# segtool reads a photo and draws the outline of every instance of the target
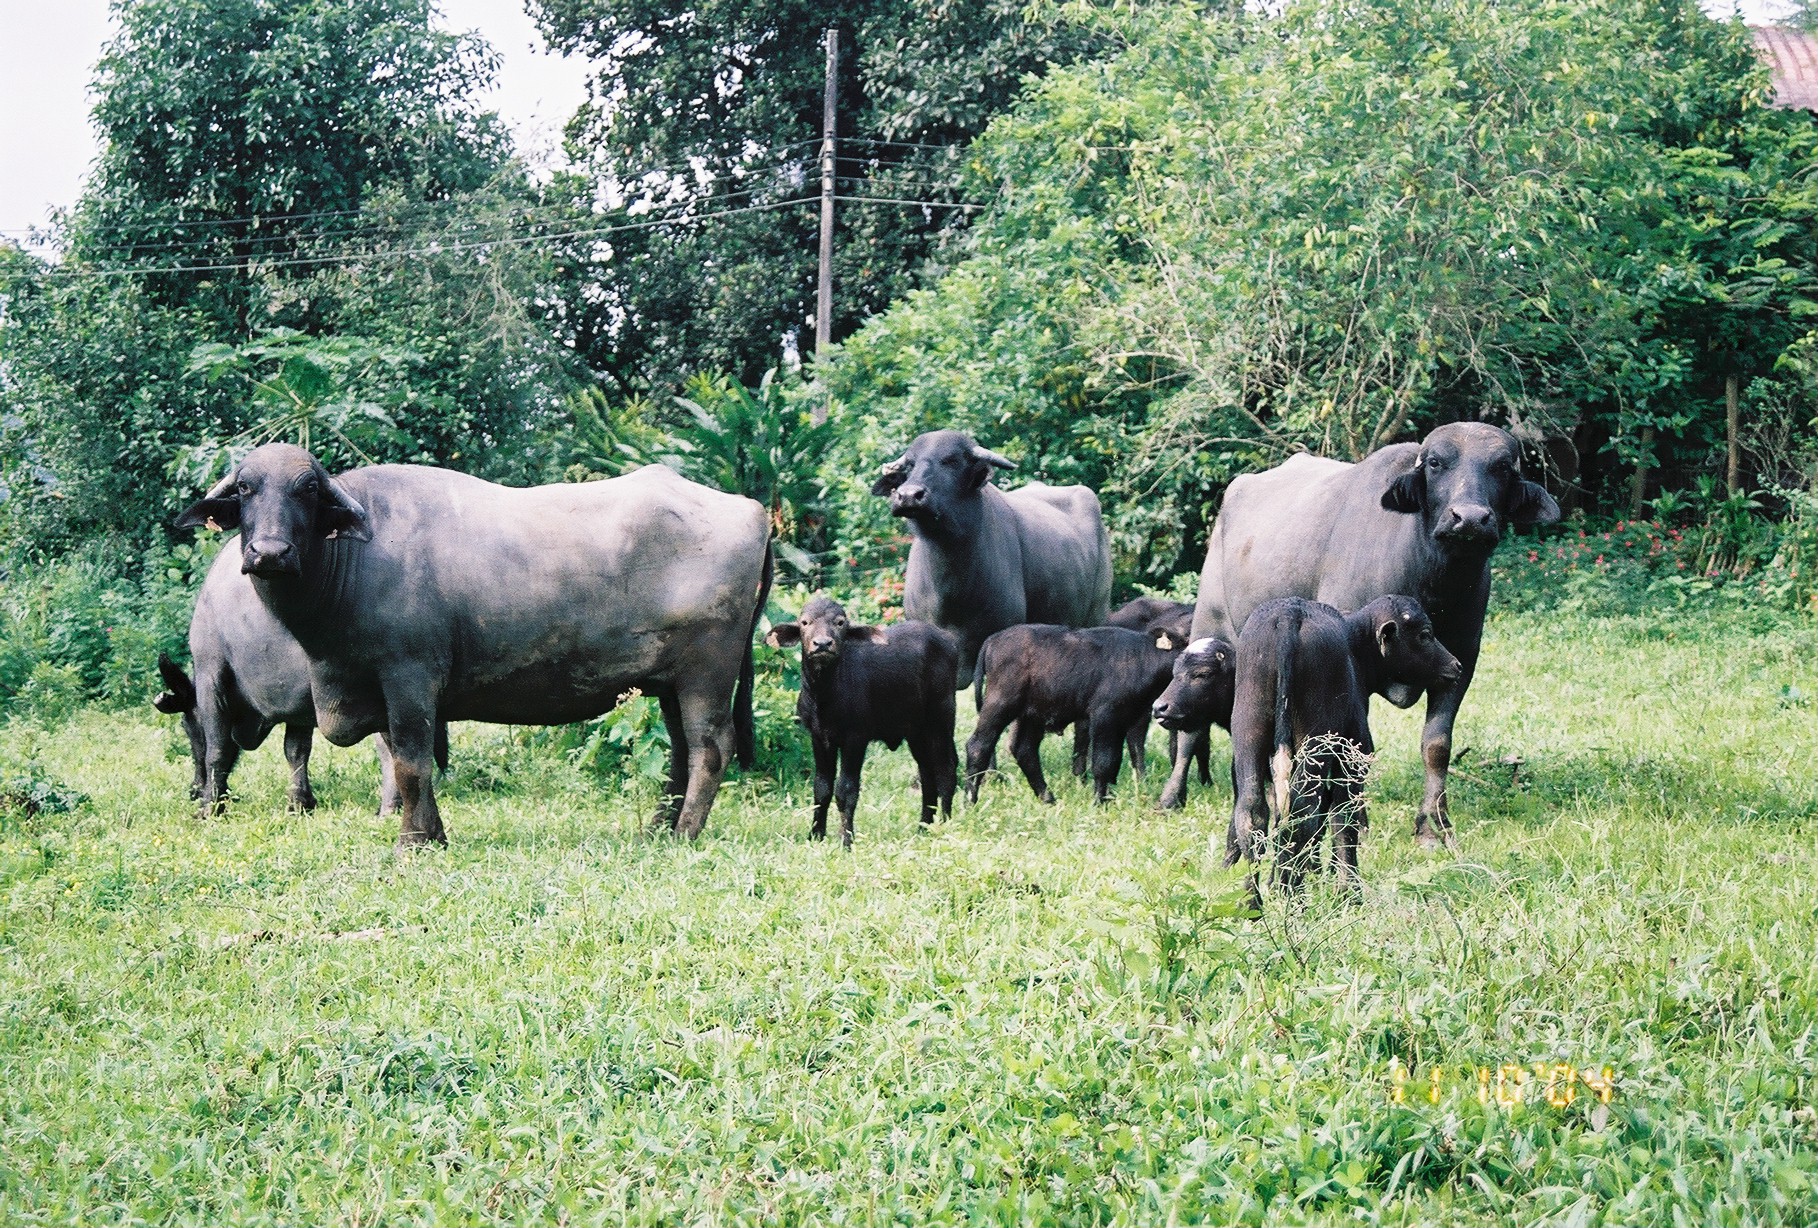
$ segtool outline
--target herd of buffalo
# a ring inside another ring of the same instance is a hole
[[[1423,844],[1450,840],[1445,792],[1453,725],[1476,664],[1490,588],[1489,558],[1506,526],[1556,521],[1560,509],[1542,487],[1521,477],[1517,442],[1496,426],[1459,422],[1351,464],[1305,456],[1231,483],[1211,533],[1196,605],[1142,597],[1113,612],[1111,554],[1096,494],[1082,486],[998,489],[991,477],[1015,464],[956,430],[921,434],[873,485],[913,533],[905,580],[905,622],[887,627],[852,624],[840,603],[821,595],[767,638],[802,649],[798,715],[813,744],[814,838],[824,837],[834,802],[848,846],[869,744],[908,745],[918,767],[924,823],[947,811],[962,780],[955,742],[956,692],[972,686],[979,719],[965,749],[964,792],[973,801],[1008,729],[1012,758],[1038,797],[1052,802],[1038,753],[1043,734],[1074,726],[1073,767],[1104,801],[1126,753],[1139,774],[1151,717],[1171,731],[1172,770],[1160,804],[1183,804],[1192,763],[1207,783],[1210,727],[1230,731],[1234,796],[1226,863],[1262,855],[1272,823],[1282,834],[1281,881],[1299,883],[1331,828],[1334,869],[1355,886],[1370,694],[1405,708],[1426,693],[1425,790],[1415,829]],[[306,449],[274,442],[255,449],[176,523],[240,530],[240,551],[219,556],[199,592],[190,631],[191,675],[164,656],[158,710],[182,715],[195,762],[194,792],[206,815],[222,805],[235,759],[283,723],[293,806],[313,806],[306,767],[314,729],[341,746],[378,734],[385,811],[400,812],[400,844],[444,843],[434,769],[446,766],[448,721],[557,724],[598,716],[635,689],[658,699],[671,744],[670,769],[657,822],[690,837],[700,834],[730,758],[753,762],[753,641],[773,580],[768,518],[757,502],[704,487],[658,465],[607,481],[513,489],[434,467],[380,464],[331,476]]]

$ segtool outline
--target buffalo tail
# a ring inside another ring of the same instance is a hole
[[[754,649],[753,644],[758,624],[766,610],[773,579],[773,554],[771,544],[767,541],[755,607],[746,639],[739,681],[735,695],[732,715],[735,739],[735,756],[740,767],[749,771],[756,765],[756,739],[753,695],[755,684]]]
[[[1271,760],[1272,789],[1276,806],[1278,823],[1286,823],[1289,817],[1292,792],[1293,744],[1290,704],[1293,681],[1294,660],[1298,645],[1301,622],[1300,608],[1291,608],[1282,626],[1278,628],[1276,674],[1274,734],[1274,750]]]

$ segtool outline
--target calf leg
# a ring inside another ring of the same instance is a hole
[[[1160,809],[1175,809],[1183,806],[1188,794],[1188,772],[1191,761],[1207,738],[1207,731],[1199,729],[1177,731],[1175,745],[1175,751],[1169,777],[1158,803]]]
[[[1095,718],[1091,724],[1091,758],[1096,804],[1107,803],[1109,788],[1116,782],[1125,748],[1124,742],[1127,731],[1118,729],[1114,718],[1108,715]]]
[[[1210,787],[1213,781],[1209,766],[1211,737],[1209,725],[1206,730],[1202,731],[1197,743],[1195,758],[1197,762],[1200,782],[1203,786]]]
[[[920,822],[932,825],[937,805],[950,806],[952,785],[944,770],[947,762],[952,756],[951,741],[945,754],[941,750],[938,738],[923,737],[909,741],[909,749],[917,767],[921,801]],[[943,783],[946,790],[943,801]]]
[[[314,811],[316,801],[309,782],[308,766],[313,740],[313,726],[285,724],[284,752],[290,773],[289,801],[292,808],[302,812]]]
[[[1074,723],[1074,732],[1072,756],[1072,773],[1077,778],[1084,779],[1087,775],[1091,735],[1089,721],[1082,720]]]
[[[816,737],[811,740],[814,763],[812,780],[813,794],[813,816],[809,836],[811,840],[823,840],[826,834],[828,808],[833,796],[837,753],[837,748],[832,742]]]
[[[868,743],[854,738],[842,747],[840,759],[840,771],[834,790],[836,803],[841,817],[841,838],[843,848],[850,849],[853,843],[856,805],[860,790],[862,769]]]
[[[1341,888],[1346,895],[1354,898],[1361,893],[1361,882],[1358,865],[1359,835],[1367,828],[1366,803],[1362,790],[1354,784],[1348,784],[1336,790],[1337,796],[1333,812],[1333,863]]]
[[[1025,719],[1018,722],[1011,743],[1012,755],[1038,799],[1051,805],[1055,800],[1045,781],[1038,749],[1044,733],[1043,725],[1035,719]]]
[[[1146,746],[1149,723],[1149,716],[1144,713],[1139,715],[1136,721],[1125,734],[1130,764],[1133,772],[1138,779],[1144,778],[1146,768]]]
[[[965,786],[966,799],[970,803],[976,803],[982,778],[994,759],[998,741],[1006,725],[1010,723],[1008,711],[994,706],[988,701],[980,712],[975,730],[967,742],[966,751],[967,776]],[[1023,722],[1018,722],[1013,741],[1020,739]]]
[[[682,808],[674,830],[692,840],[700,835],[719,789],[725,768],[732,755],[731,698],[729,686],[716,685],[687,691],[679,695],[683,729],[688,747],[688,780]]]

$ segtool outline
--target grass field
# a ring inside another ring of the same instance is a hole
[[[697,846],[643,836],[649,790],[604,791],[509,730],[461,728],[444,797],[451,848],[396,860],[393,821],[375,818],[371,750],[318,749],[316,814],[287,818],[276,740],[243,764],[228,817],[199,825],[184,794],[190,767],[174,723],[151,714],[87,711],[60,728],[0,727],[0,750],[90,795],[74,812],[0,819],[0,1222],[811,1222],[1811,1224],[1818,1221],[1818,782],[1818,628],[1756,612],[1631,616],[1499,615],[1460,725],[1456,855],[1414,848],[1417,715],[1375,706],[1382,751],[1358,907],[1321,886],[1304,905],[1239,918],[1240,883],[1208,857],[1231,800],[1223,782],[1172,815],[1151,810],[1161,771],[1098,811],[1047,742],[1060,804],[1041,808],[1018,778],[998,780],[949,824],[917,830],[907,752],[873,754],[853,853],[809,843],[806,780],[731,783]]]

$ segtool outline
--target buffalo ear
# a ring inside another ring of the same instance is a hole
[[[1525,526],[1556,523],[1560,518],[1561,512],[1555,499],[1540,484],[1521,479],[1511,505],[1508,518],[1516,525]]]
[[[1012,470],[1016,468],[1016,463],[1001,455],[974,443],[970,456],[971,462],[966,472],[967,486],[973,489],[979,488],[988,482],[994,469]]]
[[[879,477],[875,480],[871,488],[871,494],[880,496],[888,495],[902,485],[907,477],[909,469],[909,456],[905,455],[882,466]]]
[[[330,537],[346,537],[368,542],[371,538],[370,521],[364,508],[341,484],[332,478],[326,478],[323,487],[323,494],[318,504],[317,524]]]
[[[795,645],[801,643],[801,629],[799,623],[790,623],[775,624],[765,637],[768,644],[778,648]]]
[[[240,523],[240,505],[236,490],[237,470],[230,472],[207,491],[203,498],[180,514],[173,526],[179,529],[197,528],[205,524],[212,528],[227,530],[237,528]]]
[[[845,633],[846,638],[855,640],[881,644],[887,643],[888,639],[887,629],[883,627],[874,625],[859,625],[848,627]]]
[[[1166,628],[1157,631],[1154,642],[1156,648],[1166,651],[1173,651],[1184,646],[1182,641]]]
[[[1421,513],[1424,505],[1424,474],[1418,466],[1391,483],[1381,498],[1381,506],[1387,510],[1402,513]]]

